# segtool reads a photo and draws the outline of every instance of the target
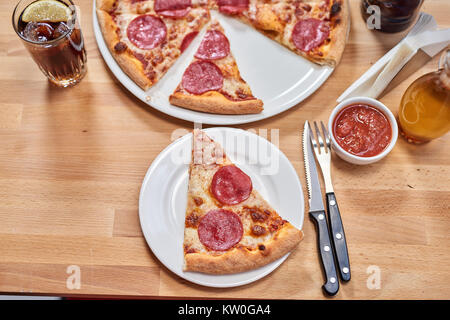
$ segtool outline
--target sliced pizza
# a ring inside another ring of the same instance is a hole
[[[207,7],[208,5],[208,0],[96,0],[97,8],[108,12],[117,14],[124,13],[131,13],[142,14],[150,12],[155,12],[159,15],[169,17],[184,17],[190,9],[200,7],[200,6]]]
[[[208,9],[201,6],[193,7],[185,5],[186,0],[167,0],[138,2],[134,1],[127,1],[97,0],[97,15],[104,39],[112,55],[127,75],[139,85],[142,89],[146,90],[155,84],[163,76],[210,18]],[[143,7],[138,7],[139,3]]]
[[[296,53],[317,64],[334,66],[339,63],[345,46],[349,24],[349,10],[347,0],[311,0],[307,1],[295,0],[275,0],[271,1],[251,0],[215,0],[216,6],[221,12],[231,15],[250,25],[267,36]]]
[[[205,112],[221,114],[243,114],[258,113],[263,110],[263,101],[254,97],[248,84],[242,79],[235,59],[230,49],[230,44],[228,39],[225,34],[223,29],[217,21],[213,21],[208,28],[204,37],[192,61],[183,74],[181,82],[170,97],[169,100],[171,104],[190,109]]]
[[[189,170],[188,197],[185,221],[184,242],[184,270],[215,274],[225,274],[241,272],[257,268],[267,264],[281,257],[295,248],[303,237],[302,231],[296,228],[290,223],[282,218],[254,188],[250,177],[230,161],[219,144],[214,141],[203,131],[195,129],[193,133],[193,143],[192,158]]]

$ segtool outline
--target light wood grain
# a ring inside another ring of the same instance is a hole
[[[157,260],[148,247],[140,229],[138,214],[138,200],[141,183],[150,163],[171,141],[171,133],[177,128],[192,129],[191,123],[173,118],[152,109],[127,92],[116,80],[103,61],[94,40],[92,25],[92,0],[76,0],[82,12],[82,27],[88,52],[88,75],[77,87],[62,90],[52,87],[43,77],[12,29],[10,19],[15,1],[7,0],[0,4],[0,292],[70,295],[76,294],[243,298],[322,299],[323,276],[320,267],[314,226],[307,216],[304,222],[305,239],[281,267],[263,279],[242,287],[227,289],[211,289],[191,284],[174,275]],[[445,136],[424,146],[413,146],[400,139],[391,154],[381,162],[365,167],[353,166],[333,156],[332,175],[345,226],[352,269],[352,281],[342,286],[336,299],[448,299],[450,295],[450,215],[450,135]],[[342,61],[327,82],[313,95],[297,106],[273,118],[237,127],[245,129],[279,129],[279,146],[295,166],[303,185],[305,180],[300,145],[300,131],[305,120],[327,120],[338,96],[372,64],[394,45],[404,34],[387,35],[367,30],[359,13],[358,0],[352,0],[352,22],[350,36]],[[402,94],[410,83],[419,76],[436,69],[438,56],[430,61],[424,56],[418,56],[416,63],[424,65],[416,71],[403,72],[381,99],[396,114]],[[434,15],[441,28],[450,27],[450,3],[446,0],[426,0],[422,10]],[[67,267],[78,265],[81,271],[81,288],[71,290],[66,287]],[[381,273],[381,288],[373,291],[367,287],[368,266],[379,266]]]

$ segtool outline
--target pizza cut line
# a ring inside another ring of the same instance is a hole
[[[203,131],[195,129],[193,133],[193,146],[191,163],[189,169],[188,196],[186,211],[183,248],[184,254],[184,271],[193,271],[211,274],[226,274],[242,272],[258,268],[278,259],[294,249],[303,238],[303,233],[289,222],[283,219],[253,187],[251,178],[237,166],[231,162],[219,144],[214,141]]]
[[[209,10],[216,10],[241,21],[293,52],[317,64],[335,66],[339,63],[346,43],[349,20],[349,10],[347,0],[96,0],[97,16],[104,39],[112,55],[127,75],[143,90],[147,90],[160,80],[202,29],[211,19]],[[263,109],[261,100],[254,98],[247,83],[245,83],[246,90],[229,91],[230,87],[221,87],[223,95],[215,95],[217,99],[211,99],[210,94],[190,92],[189,99],[185,96],[183,100],[177,99],[175,92],[170,102],[179,106],[203,112],[230,114],[260,113]],[[235,59],[230,55],[228,69],[237,70]],[[217,83],[208,90],[213,93],[219,91]],[[212,61],[207,59],[196,58],[199,60]],[[209,26],[217,24],[213,21]],[[198,61],[197,67],[202,63]]]

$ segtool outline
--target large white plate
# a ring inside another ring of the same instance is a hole
[[[163,150],[153,162],[148,170],[141,187],[139,203],[139,214],[142,231],[149,246],[157,258],[170,270],[179,276],[189,281],[202,285],[214,287],[230,287],[243,285],[257,280],[265,276],[275,269],[286,259],[289,254],[265,266],[251,271],[227,275],[211,275],[194,272],[186,272],[182,271],[183,261],[183,249],[185,214],[187,197],[188,179],[188,169],[191,158],[192,134],[190,133],[175,141]],[[211,128],[204,131],[216,141],[221,143],[230,159],[251,177],[254,187],[277,211],[281,217],[289,221],[297,228],[302,229],[304,214],[304,202],[301,184],[294,168],[284,154],[274,145],[267,140],[253,133],[239,129],[229,128]]]
[[[126,75],[115,61],[105,43],[100,29],[95,11],[95,0],[94,5],[93,19],[94,33],[100,51],[106,63],[114,75],[128,90],[145,103],[160,111],[172,116],[189,121],[208,124],[225,125],[246,123],[263,119],[276,115],[292,107],[305,99],[320,87],[332,72],[333,68],[314,64],[291,52],[287,49],[248,26],[235,19],[223,15],[215,11],[211,11],[212,18],[217,18],[223,26],[230,42],[231,49],[237,61],[242,77],[250,84],[253,94],[264,101],[264,109],[262,113],[250,115],[219,115],[197,112],[170,105],[168,99],[169,95],[174,91],[181,79],[183,72],[189,64],[205,32],[205,27],[160,81],[146,92],[140,88]]]

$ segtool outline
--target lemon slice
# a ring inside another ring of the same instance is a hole
[[[25,22],[67,22],[71,16],[71,9],[66,5],[58,1],[54,0],[38,0],[27,7],[24,11],[22,15],[22,20]]]

